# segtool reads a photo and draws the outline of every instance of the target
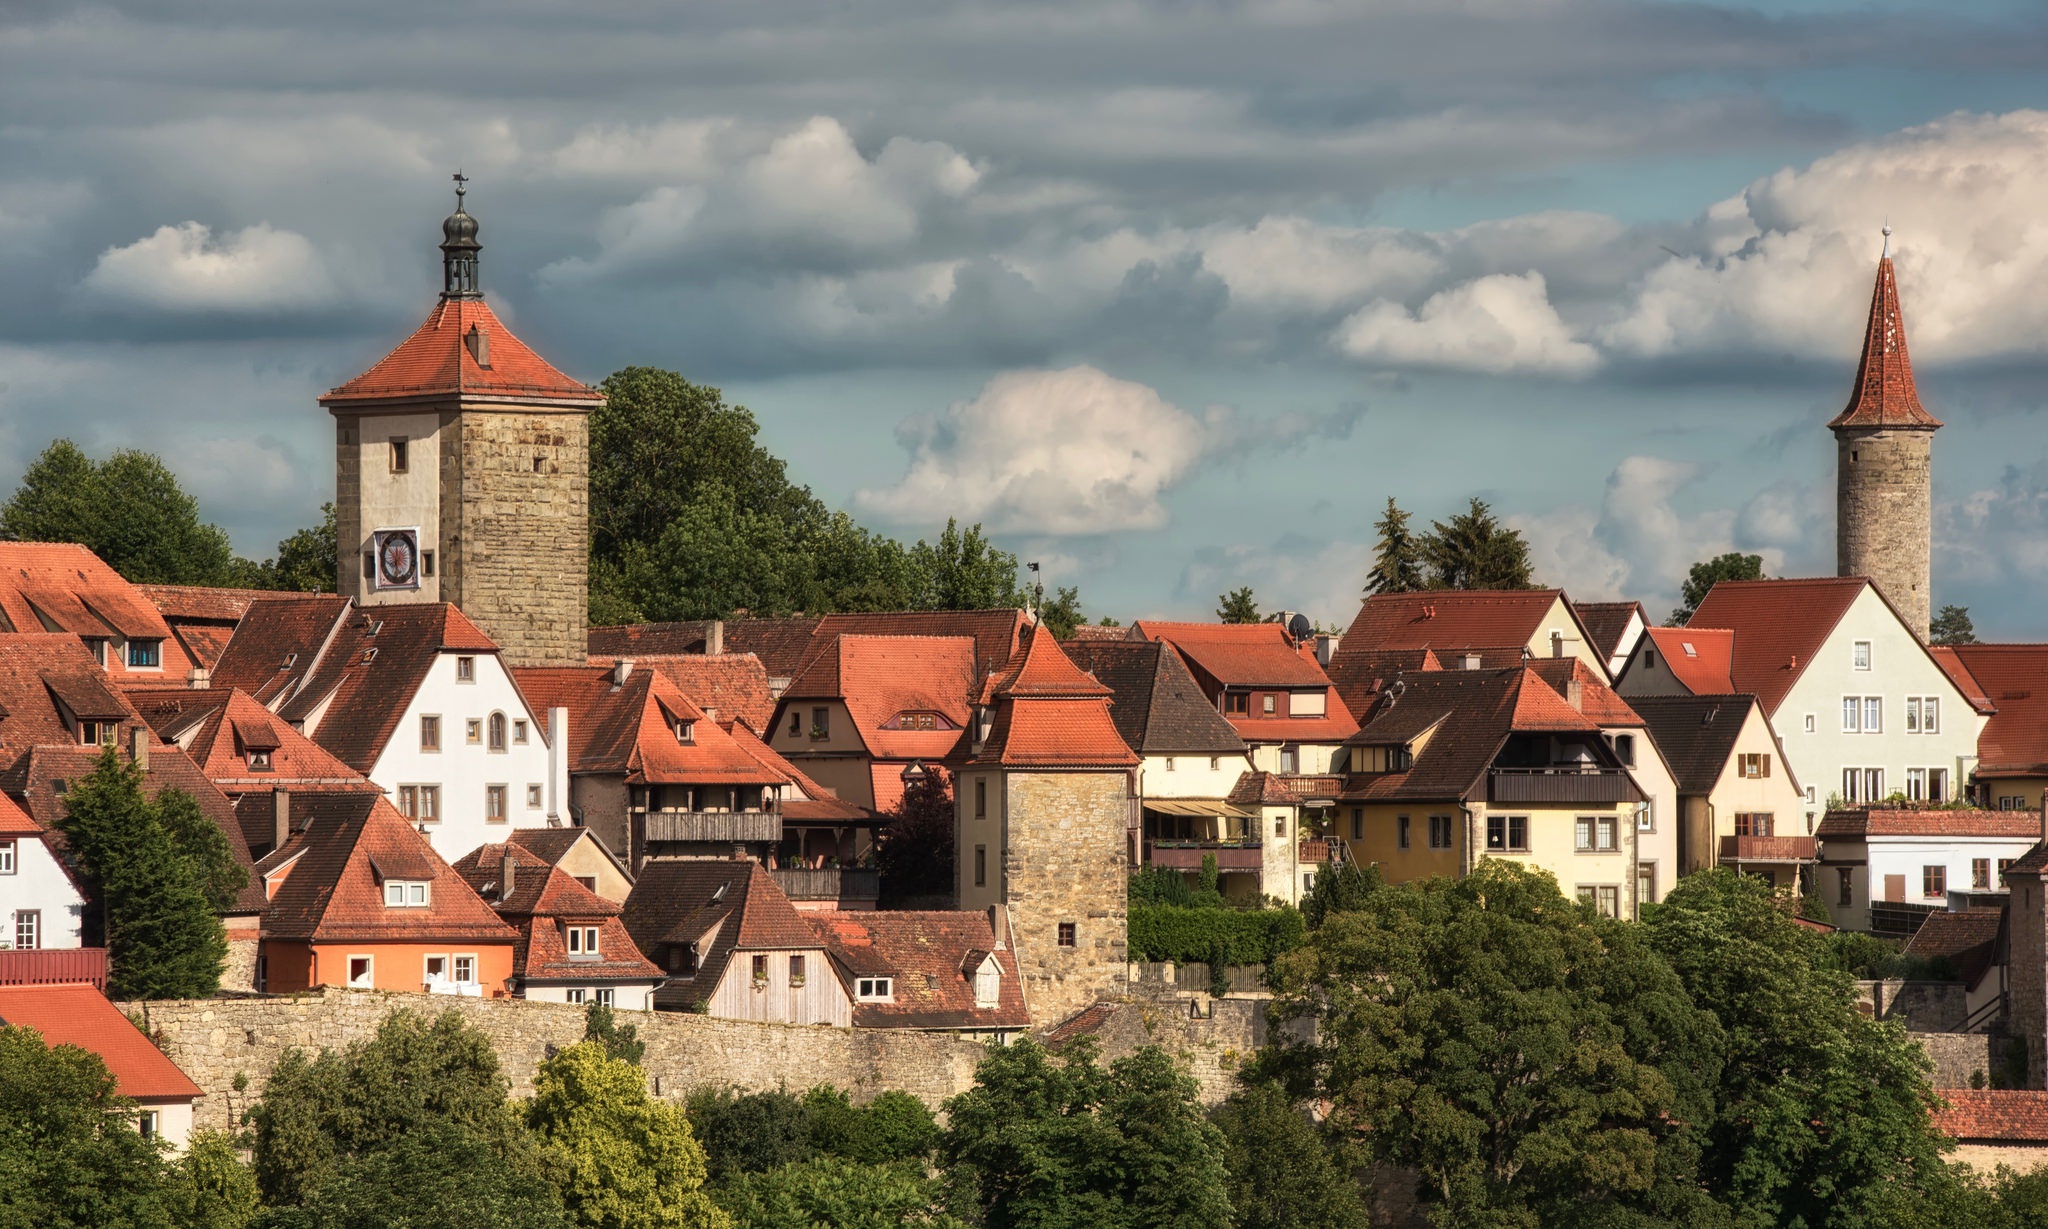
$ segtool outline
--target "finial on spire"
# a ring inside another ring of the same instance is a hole
[[[466,184],[469,180],[459,168],[452,177],[456,185],[455,191],[458,198],[458,212],[462,207],[462,199],[466,192]]]
[[[1893,232],[1887,218],[1881,229],[1881,233],[1884,239],[1881,260],[1889,257],[1889,239]]]
[[[457,208],[443,223],[444,242],[440,245],[444,255],[444,298],[470,298],[479,295],[477,275],[478,254],[481,246],[477,241],[478,226],[476,220],[465,211],[464,198],[469,178],[458,169],[452,177],[456,186]]]

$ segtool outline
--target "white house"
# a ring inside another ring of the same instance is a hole
[[[1838,925],[1852,929],[1908,934],[1923,913],[1947,910],[1965,898],[2004,891],[2003,870],[2043,839],[2043,817],[2034,812],[1935,809],[1905,810],[1831,811],[1819,825],[1820,890]],[[1884,904],[1904,907],[1887,911]]]
[[[85,903],[82,892],[51,849],[38,822],[4,795],[0,795],[0,926],[0,946],[23,950],[51,948],[79,948],[82,944],[82,925]]]

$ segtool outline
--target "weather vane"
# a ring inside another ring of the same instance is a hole
[[[470,179],[459,170],[451,176],[455,183],[459,207],[466,190],[466,184]]]

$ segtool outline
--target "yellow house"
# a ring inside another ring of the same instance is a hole
[[[1805,796],[1755,695],[1636,696],[1627,701],[1646,722],[1652,739],[1671,765],[1679,787],[1679,873],[1683,875],[1716,865],[1727,865],[1770,879],[1779,886],[1809,888],[1816,855],[1815,838],[1804,821]]]
[[[1470,873],[1481,858],[1494,857],[1534,865],[1553,873],[1564,891],[1614,917],[1634,917],[1640,899],[1638,821],[1646,796],[1591,719],[1574,708],[1529,668],[1424,671],[1383,686],[1361,729],[1345,746],[1346,785],[1339,802],[1338,834],[1358,864],[1374,864],[1391,881]]]

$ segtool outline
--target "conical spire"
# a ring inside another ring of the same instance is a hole
[[[1885,226],[1886,250],[1880,258],[1863,352],[1849,405],[1828,424],[1829,428],[1937,429],[1944,424],[1925,410],[1918,397],[1911,370],[1893,263],[1887,250],[1891,227]]]

